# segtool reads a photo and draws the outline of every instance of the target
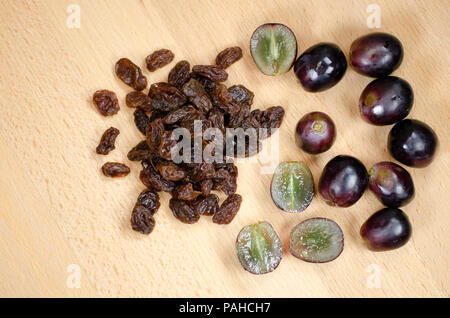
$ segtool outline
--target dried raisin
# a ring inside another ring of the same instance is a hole
[[[243,55],[242,52],[241,48],[236,46],[237,47],[231,47],[224,50],[219,53],[216,58],[216,64],[224,69],[228,67],[232,64],[241,59]]]
[[[119,130],[113,127],[111,127],[105,131],[102,136],[99,144],[96,149],[96,153],[99,154],[106,155],[111,151],[115,149],[115,141],[120,132]]]
[[[185,201],[176,199],[175,198],[171,198],[169,202],[169,206],[172,211],[174,216],[179,220],[184,223],[191,224],[198,222],[200,215],[198,212],[194,211],[192,207]]]
[[[155,221],[151,210],[142,205],[136,205],[132,212],[131,219],[131,223],[132,229],[139,232],[143,234],[150,234],[153,230],[155,225]]]
[[[238,194],[233,194],[229,196],[225,200],[220,206],[219,208],[214,215],[212,219],[213,222],[219,224],[229,224],[233,219],[237,213],[240,207],[242,201],[242,197]]]
[[[216,65],[196,65],[192,68],[192,72],[208,79],[215,82],[222,82],[226,81],[228,77],[228,73],[221,67]]]
[[[146,112],[151,112],[153,109],[151,103],[151,98],[147,95],[141,92],[137,91],[132,91],[126,95],[126,103],[128,107],[134,108],[138,107],[145,111]]]
[[[138,91],[142,91],[147,85],[147,79],[142,73],[141,69],[135,64],[127,58],[121,58],[116,64],[115,69],[116,75],[126,84]]]
[[[170,63],[174,58],[175,57],[173,53],[169,50],[165,49],[161,49],[161,50],[156,51],[146,57],[146,61],[147,69],[151,72],[155,71],[160,68]]]
[[[150,124],[150,120],[145,111],[139,107],[134,111],[133,116],[134,114],[134,121],[139,131],[144,135],[146,135],[146,129],[149,124]]]
[[[107,90],[99,90],[94,93],[93,97],[93,101],[98,111],[104,116],[110,116],[116,114],[117,114],[120,109],[117,96],[114,92]]]
[[[183,60],[183,61],[178,62],[169,73],[168,78],[168,83],[173,86],[178,87],[176,88],[181,89],[183,85],[189,81],[190,77],[190,66],[189,62]]]
[[[130,168],[124,164],[123,163],[111,162],[106,162],[102,167],[102,171],[105,176],[112,177],[123,177],[129,174],[130,172]]]

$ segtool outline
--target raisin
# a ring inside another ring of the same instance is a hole
[[[142,163],[143,169],[140,173],[140,179],[145,186],[149,189],[158,192],[160,191],[171,192],[175,189],[175,183],[171,181],[165,179],[160,176],[153,167],[149,161],[145,160]]]
[[[112,177],[123,177],[129,174],[130,172],[130,168],[124,164],[123,163],[111,162],[106,162],[102,167],[102,171],[105,176]]]
[[[141,69],[135,64],[127,58],[121,58],[116,64],[115,68],[115,72],[118,77],[126,84],[138,91],[142,91],[147,85],[147,79],[142,73]]]
[[[217,83],[211,95],[214,105],[222,110],[227,113],[232,114],[239,112],[240,108],[240,105],[232,99],[232,96],[225,85],[218,83]]]
[[[203,119],[205,118],[203,114],[201,113],[191,105],[188,105],[172,111],[167,114],[163,119],[164,124],[173,124],[178,122],[182,120],[195,119]]]
[[[201,195],[194,199],[191,204],[194,211],[199,214],[202,215],[207,215],[209,216],[214,215],[219,207],[219,197],[215,194],[210,194],[208,195]]]
[[[184,223],[191,224],[198,222],[200,215],[198,212],[194,211],[192,207],[185,201],[176,199],[175,198],[171,198],[169,202],[169,206],[172,211],[174,216],[179,220]]]
[[[204,77],[212,81],[217,82],[223,82],[227,80],[228,76],[227,72],[222,68],[220,66],[212,65],[197,65],[192,68],[192,72]]]
[[[229,116],[227,123],[227,127],[228,126],[232,128],[236,128],[241,127],[245,119],[249,116],[250,112],[250,105],[243,105],[241,104],[240,110],[237,112]]]
[[[93,97],[93,101],[98,111],[104,116],[110,116],[116,114],[117,114],[120,109],[117,96],[114,92],[107,90],[99,90],[94,93]]]
[[[153,84],[150,89],[149,95],[151,95],[152,99],[151,105],[155,109],[168,112],[178,108],[186,103],[187,99],[185,95],[174,86],[166,85],[162,85],[159,82],[158,85]]]
[[[200,163],[194,164],[194,168],[190,172],[190,177],[193,182],[199,182],[205,179],[209,179],[214,177],[215,173],[215,169],[213,164],[204,162]]]
[[[261,112],[257,118],[260,123],[261,128],[265,128],[265,132],[259,136],[260,139],[264,139],[271,136],[273,132],[272,130],[279,128],[282,122],[284,115],[284,109],[280,106],[274,106],[276,107],[271,107]]]
[[[198,81],[194,79],[190,79],[187,83],[183,85],[182,90],[185,96],[187,96],[190,102],[199,110],[205,114],[212,108],[212,104],[210,99],[202,85]]]
[[[169,73],[168,78],[168,83],[173,86],[178,87],[176,88],[181,89],[183,85],[189,81],[190,77],[190,66],[189,62],[183,60],[183,61],[178,62],[172,69]]]
[[[170,63],[174,58],[175,57],[173,53],[169,50],[165,49],[161,49],[161,50],[156,51],[146,57],[146,61],[147,69],[151,72],[153,72],[158,69]]]
[[[221,111],[217,109],[212,109],[214,110],[211,110],[208,116],[208,118],[211,122],[213,127],[219,129],[223,134],[225,131],[224,116],[222,112]]]
[[[229,224],[233,219],[237,213],[240,207],[242,201],[242,197],[238,194],[233,194],[229,196],[225,200],[221,205],[214,215],[212,219],[213,222],[219,224]]]
[[[138,107],[136,109],[133,114],[134,116],[134,121],[139,131],[144,135],[146,135],[146,129],[149,124],[150,124],[150,120],[145,111]]]
[[[236,46],[237,47],[231,47],[224,50],[219,53],[216,58],[216,64],[224,69],[228,67],[232,64],[241,59],[243,55],[242,52],[241,48]]]
[[[115,141],[120,132],[119,130],[113,127],[111,127],[105,131],[102,136],[99,144],[96,149],[96,153],[99,154],[106,155],[111,151],[115,149]]]
[[[197,80],[204,88],[207,93],[210,94],[212,93],[216,85],[216,82],[212,81],[207,78],[200,75],[199,74],[191,73],[191,78],[193,78]]]
[[[213,185],[213,181],[210,179],[206,179],[202,181],[201,182],[200,189],[202,193],[204,196],[208,196],[210,193],[212,189]]]
[[[146,112],[150,112],[152,111],[151,98],[147,95],[141,92],[137,91],[129,92],[126,96],[126,103],[128,107],[134,108],[138,107],[145,111]]]
[[[159,118],[149,123],[146,129],[147,143],[149,147],[154,153],[158,153],[161,142],[162,137],[165,131],[164,125],[163,124],[162,119]]]
[[[155,225],[155,221],[151,210],[142,205],[136,205],[132,212],[131,219],[131,223],[132,229],[139,232],[143,234],[150,234],[153,230]]]
[[[178,142],[174,139],[172,139],[172,131],[164,131],[164,132],[161,138],[161,143],[159,146],[158,150],[158,154],[163,158],[167,160],[171,160],[172,158],[172,148],[176,146]]]
[[[157,169],[162,177],[167,180],[174,181],[178,181],[184,178],[186,174],[186,172],[174,163],[167,161],[157,164]]]
[[[233,100],[240,104],[241,106],[246,105],[251,106],[253,102],[254,94],[252,91],[248,90],[245,86],[241,85],[235,85],[230,87],[229,86],[228,90],[231,95]]]
[[[192,183],[188,183],[180,185],[179,185],[174,192],[176,198],[180,200],[190,201],[196,198],[199,194],[194,191]]]
[[[145,159],[150,159],[154,156],[148,145],[146,140],[143,140],[134,147],[128,152],[127,157],[130,161],[141,161]]]
[[[138,197],[136,204],[136,206],[140,205],[150,210],[151,214],[153,215],[156,213],[160,206],[160,199],[158,194],[147,189],[147,190],[142,191]]]

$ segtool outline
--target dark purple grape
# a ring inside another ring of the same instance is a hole
[[[294,71],[301,84],[306,91],[313,92],[317,92],[325,90],[337,84],[341,80],[345,73],[347,66],[347,62],[344,54],[338,46],[332,43],[319,43],[306,50],[295,62],[294,67]]]
[[[250,50],[254,61],[256,65],[264,74],[273,76],[280,75],[290,70],[295,60],[297,53],[297,42],[294,34],[287,26],[277,23],[268,23],[260,26],[255,30],[251,37],[250,44]]]
[[[311,218],[302,222],[293,228],[290,235],[290,251],[292,255],[304,261],[316,263],[322,263],[331,261],[337,258],[343,250],[344,246],[344,238],[342,230],[337,223],[329,219],[323,218]]]
[[[239,232],[236,242],[236,252],[239,260],[244,269],[254,274],[264,274],[275,270],[281,261],[283,253],[283,249],[281,241],[279,237],[273,228],[269,223],[265,221],[246,226]]]
[[[411,236],[412,228],[409,220],[406,214],[401,209],[391,207],[389,208],[385,208],[373,214],[362,226],[360,230],[360,234],[370,249],[374,251],[383,251],[395,249],[400,247],[407,243]]]
[[[350,64],[354,69],[357,72],[363,75],[380,78],[387,76],[400,66],[403,58],[403,48],[401,42],[393,35],[385,33],[373,33],[360,37],[353,42],[350,49]]]
[[[411,175],[403,167],[391,162],[381,162],[374,165],[369,171],[369,188],[384,205],[391,207],[398,207],[403,206],[410,202],[414,197],[415,191],[413,181]]]
[[[412,107],[414,98],[412,89],[408,82],[400,78],[392,76],[377,79],[368,84],[362,93],[359,101],[361,116],[367,122],[376,125],[391,125],[405,118],[409,113]]]
[[[357,159],[350,156],[340,155],[329,161],[322,172],[319,182],[319,191],[326,203],[332,206],[347,207],[352,205],[360,199],[367,187],[368,181],[368,176],[365,166]]]
[[[389,134],[388,141],[388,147],[389,151],[394,158],[404,164],[413,167],[424,167],[429,165],[433,160],[438,144],[438,139],[433,129],[426,124],[420,121],[406,119],[408,120],[403,120],[394,125]]]
[[[311,154],[316,154],[324,152],[331,148],[334,143],[336,135],[336,129],[333,121],[327,114],[320,112],[311,112],[302,117],[296,126],[295,137],[296,144],[304,151]]]

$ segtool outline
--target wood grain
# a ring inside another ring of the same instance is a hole
[[[131,231],[129,223],[130,212],[138,194],[143,188],[138,179],[139,165],[131,163],[132,173],[124,179],[110,180],[100,175],[100,167],[107,160],[126,161],[126,153],[141,137],[133,125],[132,111],[125,106],[124,98],[129,89],[114,77],[113,66],[120,57],[127,57],[144,67],[144,57],[156,49],[169,48],[176,54],[176,61],[187,59],[193,64],[210,64],[219,50],[239,44],[244,50],[244,58],[230,68],[227,85],[241,83],[256,92],[254,107],[285,106],[287,115],[280,131],[280,160],[302,160],[308,164],[316,180],[327,161],[341,153],[358,157],[369,167],[380,160],[392,160],[385,148],[389,127],[372,127],[360,120],[357,102],[361,91],[370,80],[350,70],[336,87],[320,94],[310,94],[302,90],[291,72],[276,78],[264,76],[256,68],[247,49],[250,35],[255,28],[265,22],[283,22],[294,30],[301,51],[320,41],[336,42],[346,53],[353,39],[370,31],[366,25],[366,6],[374,1],[245,1],[241,0],[211,1],[178,0],[158,1],[81,0],[13,1],[1,0],[0,5],[0,121],[0,296],[88,296],[207,297],[214,296],[249,297],[425,297],[450,295],[449,220],[449,94],[449,3],[444,1],[375,1],[381,7],[381,30],[395,34],[404,43],[405,59],[395,74],[410,81],[415,93],[415,104],[409,117],[423,120],[433,127],[440,139],[440,150],[433,164],[424,169],[409,169],[416,184],[416,199],[403,210],[410,216],[414,229],[412,240],[400,250],[375,254],[365,249],[358,234],[361,223],[382,206],[371,193],[367,192],[358,203],[348,209],[330,208],[317,197],[304,213],[291,215],[275,208],[268,194],[271,174],[261,175],[259,163],[240,163],[238,193],[245,195],[241,210],[231,225],[219,227],[204,216],[197,225],[187,226],[175,220],[168,208],[166,195],[162,195],[162,207],[156,217],[156,229],[149,237]],[[290,229],[303,219],[322,215],[336,220],[344,230],[346,242],[343,254],[333,262],[319,265],[304,263],[291,256],[286,249]],[[234,239],[242,227],[260,220],[271,221],[284,243],[286,253],[278,269],[269,275],[253,276],[242,269],[234,253]],[[337,123],[338,137],[332,149],[319,156],[308,156],[294,146],[293,129],[303,113],[319,109],[329,114]],[[103,88],[117,92],[122,108],[118,115],[105,119],[96,112],[91,102],[92,92]],[[95,148],[103,131],[111,125],[121,130],[114,151],[107,157],[95,155]],[[73,2],[81,7],[81,28],[68,29],[66,9]],[[68,288],[69,264],[77,264],[81,270],[81,288]],[[380,288],[369,288],[371,264],[380,270]],[[150,82],[165,80],[170,66],[147,75]]]

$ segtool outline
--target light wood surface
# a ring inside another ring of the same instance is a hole
[[[416,199],[403,210],[410,216],[414,232],[411,241],[401,249],[382,253],[369,252],[363,245],[358,233],[363,221],[382,206],[369,191],[354,206],[344,209],[328,207],[317,195],[305,213],[289,214],[276,209],[269,196],[270,174],[261,175],[259,163],[239,163],[238,193],[244,196],[240,212],[230,226],[218,226],[205,216],[195,225],[185,225],[176,220],[168,208],[168,196],[163,194],[155,231],[148,237],[131,230],[129,220],[132,207],[143,186],[138,179],[139,165],[126,160],[126,153],[142,137],[134,126],[131,109],[126,107],[124,98],[129,89],[114,76],[113,65],[120,57],[127,57],[144,67],[144,57],[156,49],[169,48],[176,54],[176,61],[187,59],[193,64],[211,64],[219,50],[239,44],[244,50],[244,58],[229,69],[228,85],[241,83],[255,92],[254,108],[263,108],[276,105],[285,106],[286,116],[280,131],[280,160],[299,160],[307,162],[317,182],[325,163],[338,154],[349,154],[360,158],[368,168],[377,162],[392,159],[385,148],[390,127],[372,127],[359,118],[358,99],[362,89],[371,81],[350,69],[336,87],[319,94],[304,92],[291,72],[276,78],[264,76],[254,65],[248,50],[249,38],[256,26],[268,22],[281,22],[291,27],[297,38],[300,52],[321,41],[335,42],[347,53],[353,39],[371,31],[366,24],[368,5],[374,1],[248,1],[238,0],[216,1],[172,0],[162,1],[76,0],[16,1],[0,0],[0,296],[88,296],[207,297],[214,296],[245,297],[380,297],[389,296],[448,297],[450,293],[449,196],[449,64],[450,10],[448,1],[375,1],[381,9],[381,30],[395,34],[404,44],[405,57],[401,66],[394,74],[408,80],[415,91],[415,103],[410,117],[425,121],[433,127],[440,139],[440,150],[433,164],[424,169],[408,168],[415,181]],[[300,261],[288,253],[289,231],[300,221],[315,216],[329,217],[339,223],[345,233],[345,250],[337,260],[326,264],[311,264]],[[285,253],[279,268],[267,275],[255,276],[244,271],[237,260],[234,248],[235,239],[242,226],[264,219],[273,224],[284,244]],[[334,118],[338,131],[337,141],[330,151],[315,157],[303,153],[295,146],[293,132],[297,121],[305,112],[322,110]],[[100,116],[91,103],[93,91],[104,88],[116,91],[122,110],[110,119]],[[103,131],[111,125],[121,130],[115,149],[108,157],[95,155],[95,148]],[[100,168],[105,161],[126,161],[133,171],[127,178],[111,180],[101,175]],[[67,27],[67,7],[74,2],[82,9],[80,29]],[[67,283],[71,263],[80,267],[81,288],[71,288]],[[172,65],[153,73],[145,71],[150,83],[165,80]],[[374,271],[379,271],[379,289],[372,286]]]

